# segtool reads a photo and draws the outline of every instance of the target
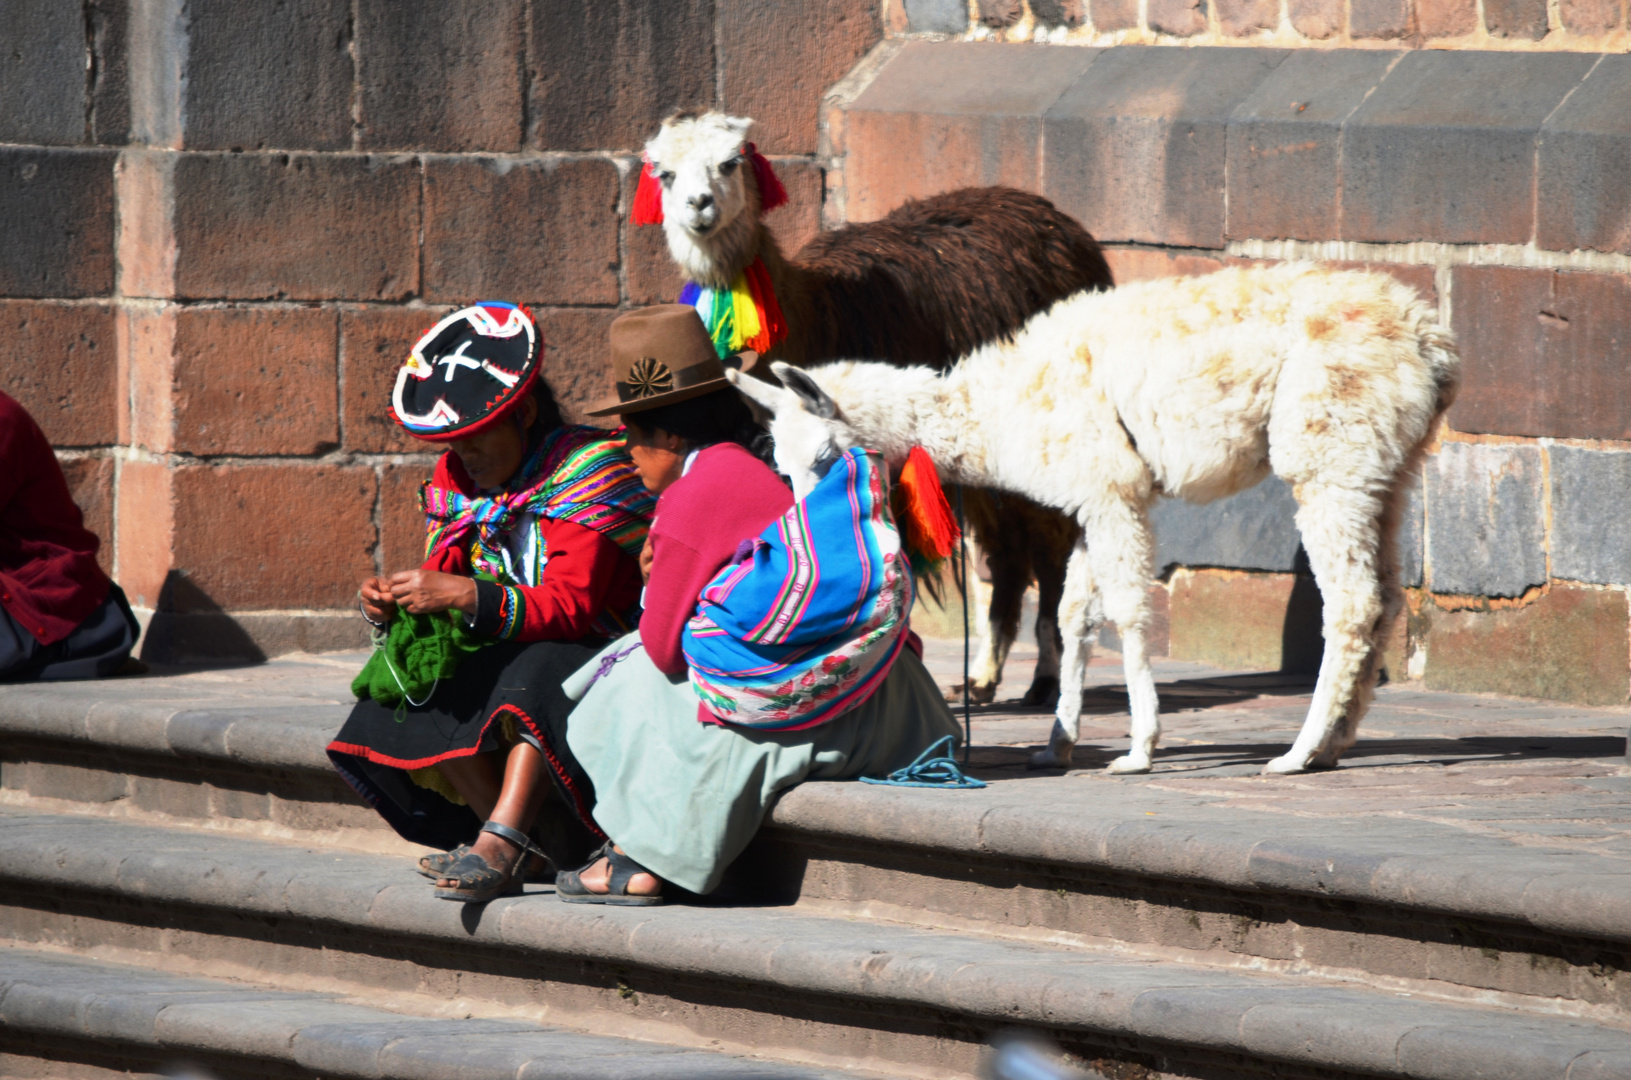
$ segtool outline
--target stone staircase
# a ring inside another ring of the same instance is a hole
[[[1355,767],[1303,780],[1252,777],[1299,706],[1295,687],[1168,665],[1162,675],[1176,746],[1150,778],[1025,773],[1018,764],[1047,717],[988,709],[975,726],[984,791],[944,792],[812,783],[790,793],[720,894],[706,903],[627,910],[561,905],[544,888],[478,908],[435,900],[402,844],[333,776],[321,748],[340,722],[354,657],[302,657],[249,668],[88,684],[0,688],[0,1076],[143,1076],[188,1061],[218,1077],[634,1078],[976,1075],[994,1035],[1015,1026],[1047,1035],[1099,1077],[1631,1078],[1631,787],[1613,714],[1385,688]],[[1095,765],[1120,717],[1112,672],[1097,668],[1078,765]],[[1416,777],[1411,788],[1373,786],[1377,777]]]

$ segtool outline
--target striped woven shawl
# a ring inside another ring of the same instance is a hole
[[[889,508],[887,470],[879,454],[852,448],[839,458],[811,492],[757,537],[743,542],[736,558],[705,587],[682,639],[693,688],[708,711],[723,722],[762,729],[797,730],[835,719],[871,696],[890,669],[903,643],[914,592],[912,576]]]
[[[637,557],[647,535],[656,500],[644,486],[621,437],[593,427],[564,426],[550,433],[527,459],[505,491],[495,495],[466,496],[426,482],[421,489],[421,504],[427,516],[427,558],[469,540],[471,571],[511,584],[537,585],[537,582],[511,582],[503,552],[503,537],[524,513],[574,522],[604,534],[629,555]],[[537,564],[541,566],[546,552],[539,550]]]

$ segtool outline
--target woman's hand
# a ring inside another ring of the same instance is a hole
[[[652,535],[648,533],[638,558],[639,569],[643,583],[649,583],[654,554]]]
[[[396,573],[389,580],[390,593],[395,603],[410,613],[437,613],[454,608],[469,615],[475,611],[477,600],[476,584],[474,578],[421,569]]]
[[[390,591],[390,584],[386,579],[377,577],[365,580],[359,590],[360,604],[366,618],[377,626],[388,623],[397,611],[397,604]]]

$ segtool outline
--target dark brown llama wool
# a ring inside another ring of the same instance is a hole
[[[981,345],[1013,334],[1034,314],[1079,291],[1110,287],[1113,279],[1098,244],[1080,224],[1040,196],[1003,186],[960,190],[908,202],[877,222],[853,224],[817,235],[789,261],[778,252],[768,232],[761,231],[760,248],[791,330],[781,358],[800,364],[840,358],[873,358],[942,369]]]
[[[942,370],[983,344],[1010,337],[1034,314],[1077,292],[1111,287],[1113,277],[1096,240],[1077,222],[1042,197],[1005,186],[963,189],[908,202],[876,222],[852,224],[820,234],[789,260],[761,224],[756,232],[756,253],[763,258],[788,324],[788,338],[768,356],[801,365],[837,359],[877,359],[900,365],[919,364]],[[1009,647],[1016,637],[1025,587],[1034,575],[1039,587],[1037,638],[1042,655],[1024,703],[1051,705],[1058,693],[1057,662],[1061,645],[1056,616],[1065,567],[1081,530],[1069,517],[1017,495],[971,489],[964,492],[966,520],[992,571],[989,635],[995,669],[971,674],[970,696],[978,703],[991,702]]]

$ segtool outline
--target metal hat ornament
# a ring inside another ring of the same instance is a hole
[[[477,433],[500,419],[530,392],[536,380],[543,346],[529,310],[503,301],[485,301],[457,311],[441,320],[418,340],[397,376],[392,401],[392,418],[417,439],[444,441]]]

